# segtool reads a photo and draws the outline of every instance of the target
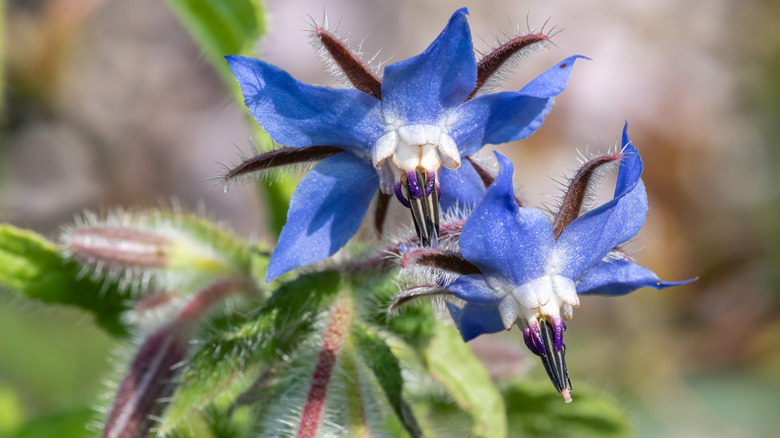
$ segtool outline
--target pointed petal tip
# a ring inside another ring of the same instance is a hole
[[[279,267],[277,262],[275,264],[273,256],[266,271],[266,284],[270,283],[282,275],[288,272],[293,269],[288,269],[284,270],[284,268]]]
[[[467,7],[463,7],[458,9],[457,9],[453,15],[459,14],[469,15],[469,12]]]
[[[692,278],[680,281],[661,281],[657,282],[654,288],[659,289],[664,289],[670,287],[679,286],[691,283],[699,279],[698,275],[697,277]]]
[[[558,67],[562,69],[567,68],[571,69],[572,68],[575,61],[579,59],[590,61],[592,60],[592,59],[586,56],[580,55],[573,55],[561,61],[558,65]]]
[[[503,183],[506,178],[509,178],[511,185],[511,181],[514,171],[513,164],[510,159],[498,151],[493,151],[499,164],[499,174],[495,180],[501,180]],[[496,183],[494,180],[494,184]]]

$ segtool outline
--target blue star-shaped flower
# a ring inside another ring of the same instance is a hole
[[[660,289],[688,282],[663,282],[651,271],[632,262],[619,247],[637,234],[644,222],[648,206],[644,185],[640,178],[643,168],[642,160],[624,128],[621,153],[596,158],[585,164],[574,177],[553,222],[541,210],[518,207],[512,184],[513,166],[507,158],[496,152],[500,167],[498,176],[467,220],[459,240],[462,259],[458,263],[457,254],[424,249],[410,256],[424,261],[424,265],[461,273],[456,279],[439,291],[434,288],[421,288],[400,294],[397,303],[421,295],[449,293],[466,302],[462,307],[448,302],[449,310],[466,342],[479,335],[511,329],[516,323],[522,327],[525,340],[530,350],[541,357],[551,380],[568,401],[571,387],[564,359],[563,320],[571,317],[573,308],[579,306],[579,295],[622,295],[644,286]],[[608,202],[584,214],[579,215],[590,179],[598,167],[618,159],[620,165],[614,197]]]
[[[303,179],[292,198],[287,221],[271,259],[267,274],[268,281],[296,267],[322,260],[339,250],[357,230],[377,189],[386,197],[394,194],[411,209],[419,235],[424,244],[435,240],[438,232],[439,195],[443,207],[476,203],[485,190],[477,168],[465,159],[486,144],[497,144],[525,138],[540,126],[558,94],[565,88],[576,56],[565,59],[520,90],[481,95],[477,92],[497,68],[524,46],[548,39],[545,35],[515,38],[476,63],[465,8],[455,12],[444,30],[422,54],[386,67],[381,81],[322,28],[315,31],[356,89],[339,89],[303,84],[283,70],[259,60],[241,56],[230,56],[226,59],[239,84],[251,114],[276,142],[284,145],[283,154],[299,152],[298,158],[283,157],[276,151],[271,153],[278,164],[324,157]],[[262,168],[270,162],[270,155],[254,161],[254,168]],[[253,167],[251,162],[242,171]]]

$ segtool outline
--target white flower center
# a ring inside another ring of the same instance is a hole
[[[440,126],[434,125],[419,124],[417,125],[404,125],[387,132],[375,142],[372,148],[372,160],[374,167],[378,169],[380,180],[380,187],[385,194],[392,194],[394,190],[394,184],[400,180],[400,175],[419,169],[435,172],[443,165],[448,168],[455,169],[460,166],[461,160],[457,147],[453,139]]]
[[[554,274],[546,274],[540,277],[519,286],[504,285],[500,288],[507,292],[499,305],[499,311],[504,325],[507,330],[511,328],[520,316],[528,322],[540,315],[544,315],[560,319],[562,310],[566,319],[571,318],[571,308],[580,306],[574,281],[566,277]]]

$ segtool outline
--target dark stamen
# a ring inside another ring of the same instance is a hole
[[[344,151],[339,147],[328,146],[289,147],[285,146],[278,149],[263,153],[247,160],[240,164],[230,171],[224,176],[224,180],[229,181],[238,177],[280,166],[321,160]]]
[[[541,356],[543,364],[548,375],[558,392],[569,391],[572,389],[565,360],[565,354],[566,348],[562,341],[560,343],[560,350],[557,346],[555,330],[549,319],[545,318],[539,321],[539,328],[544,348],[544,354]]]
[[[471,156],[465,157],[471,164],[474,168],[481,179],[486,190],[493,182],[496,178],[489,171],[479,164]],[[523,207],[523,203],[517,195],[515,195],[515,199],[519,207]]]
[[[530,35],[519,36],[508,41],[484,56],[477,64],[477,77],[476,86],[466,100],[470,100],[489,79],[493,74],[497,72],[504,63],[521,50],[537,43],[549,40],[548,36],[543,34],[528,34]]]
[[[568,225],[578,217],[587,194],[589,184],[596,170],[603,165],[621,158],[621,154],[615,154],[598,157],[591,160],[584,164],[578,171],[572,180],[566,193],[564,196],[560,210],[556,214],[553,226],[555,240],[557,239]]]
[[[420,171],[407,173],[406,187],[409,192],[409,197],[413,219],[417,233],[423,246],[429,246],[438,242],[439,224],[439,209],[438,194],[436,190],[432,190],[429,197],[421,188],[421,186],[426,186],[426,176]]]
[[[392,195],[387,195],[379,191],[378,193],[376,207],[375,211],[374,222],[375,228],[379,236],[381,236],[383,232],[383,228],[385,219],[388,211],[389,203]]]
[[[317,28],[316,34],[325,48],[353,85],[357,89],[373,96],[381,101],[381,82],[366,66],[356,55],[349,50],[345,44],[337,39],[330,33],[326,30],[322,28]]]
[[[421,266],[428,267],[461,275],[481,274],[481,271],[473,264],[464,258],[461,253],[457,252],[440,250],[428,248],[423,248],[405,252],[402,257],[401,262],[401,268],[407,268],[410,264]]]

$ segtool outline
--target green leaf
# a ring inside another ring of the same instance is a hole
[[[368,331],[365,327],[354,325],[352,332],[357,349],[363,360],[373,372],[380,384],[392,407],[409,434],[413,437],[419,437],[423,434],[409,406],[404,399],[402,394],[403,380],[398,360],[384,341],[378,336]]]
[[[256,377],[259,365],[266,361],[277,361],[294,351],[307,336],[314,331],[321,311],[332,303],[342,284],[340,274],[332,272],[319,272],[303,276],[283,285],[266,301],[256,314],[243,321],[235,320],[228,327],[212,326],[210,332],[206,334],[202,347],[194,353],[186,370],[182,373],[180,386],[166,413],[162,426],[163,431],[173,429],[191,413],[208,405],[227,390],[235,394],[245,391],[252,382],[244,376]]]
[[[223,78],[228,86],[232,87],[234,91],[238,88],[223,58],[227,55],[242,54],[250,55],[253,50],[255,43],[265,31],[265,11],[260,0],[166,0],[170,6],[202,49],[206,58],[212,63]],[[240,97],[240,90],[236,95]]]
[[[581,383],[572,391],[573,402],[569,404],[564,403],[561,397],[546,379],[542,381],[515,381],[504,390],[510,437],[538,437],[561,436],[592,437],[614,438],[631,436],[629,422],[625,413],[611,397]]]
[[[205,56],[218,72],[231,91],[236,102],[243,106],[244,101],[240,88],[232,75],[223,57],[229,55],[252,55],[257,41],[265,32],[266,24],[265,10],[261,0],[166,0],[204,52]],[[277,237],[286,221],[287,211],[291,196],[298,182],[298,177],[291,176],[282,180],[261,185],[260,189],[269,204],[268,213],[268,222],[272,233]],[[254,138],[259,150],[269,150],[273,144],[269,136],[250,118],[254,131]]]
[[[128,334],[120,319],[120,315],[127,309],[124,298],[118,291],[115,283],[92,281],[88,276],[80,275],[81,267],[74,262],[66,260],[57,246],[34,232],[16,228],[6,224],[0,224],[0,286],[4,286],[24,296],[48,303],[77,306],[94,314],[99,325],[113,335],[122,336]]]
[[[492,438],[507,436],[507,424],[504,401],[498,389],[493,383],[483,364],[476,358],[468,345],[464,343],[458,331],[450,326],[439,325],[436,333],[429,346],[424,352],[425,365],[431,374],[449,393],[458,405],[472,420],[472,436]]]

